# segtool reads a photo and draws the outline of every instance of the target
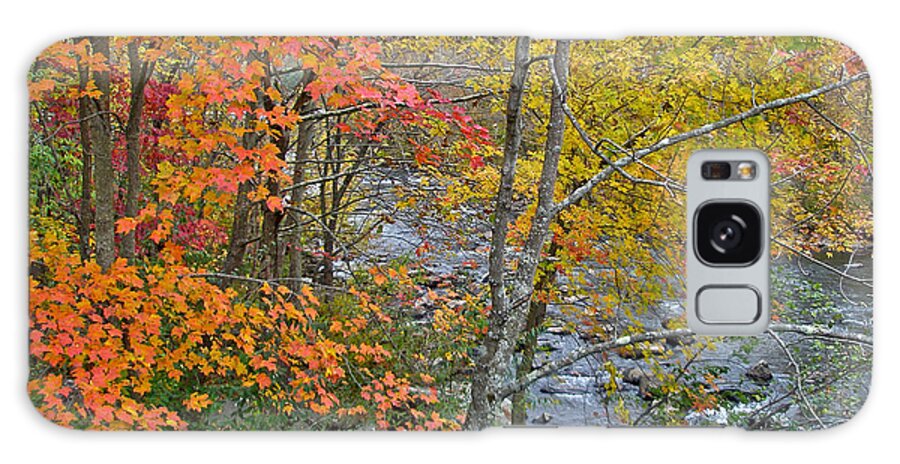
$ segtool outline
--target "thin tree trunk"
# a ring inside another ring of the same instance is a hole
[[[503,324],[508,317],[508,299],[504,282],[506,237],[512,214],[512,197],[516,166],[522,137],[521,107],[528,70],[528,62],[530,58],[530,40],[526,37],[520,37],[516,41],[513,75],[510,84],[506,113],[506,133],[500,187],[497,195],[492,232],[491,252],[489,258],[489,281],[492,305],[490,316],[489,330],[483,342],[482,353],[478,365],[482,366],[473,375],[470,406],[467,414],[466,427],[475,430],[488,426],[492,418],[494,398],[490,396],[492,386],[499,383],[502,372],[495,372],[487,366],[496,356],[501,341]]]
[[[264,252],[262,271],[263,279],[270,280],[279,277],[281,256],[278,235],[278,229],[284,213],[280,211],[272,211],[263,206],[263,219],[260,245]],[[269,179],[266,184],[266,188],[270,190],[270,192],[277,193],[278,189],[278,182],[273,179]]]
[[[90,241],[91,237],[91,226],[93,222],[92,195],[93,182],[92,178],[93,168],[93,160],[91,142],[91,122],[89,116],[91,112],[91,102],[89,97],[83,96],[78,99],[78,110],[80,137],[82,148],[81,199],[78,230],[79,236],[79,250],[82,261],[89,260],[91,253]],[[83,65],[79,63],[79,71],[80,89],[85,89],[90,78],[88,69]]]
[[[140,144],[141,120],[145,100],[144,89],[153,71],[154,63],[142,62],[138,55],[139,42],[135,40],[127,44],[130,70],[131,92],[131,99],[127,124],[125,128],[127,160],[126,158],[127,177],[125,207],[125,217],[137,217],[139,207],[138,202],[138,197],[140,189],[140,167],[141,148]],[[123,236],[120,243],[120,255],[130,261],[134,259],[136,246],[135,239],[135,233],[133,229]]]
[[[226,257],[222,266],[222,274],[234,274],[243,264],[249,239],[251,221],[250,220],[251,202],[248,196],[254,189],[249,180],[239,184],[235,200],[230,238]],[[242,139],[243,147],[249,149],[256,145],[258,137],[255,133],[246,133]]]
[[[252,190],[252,186],[248,180],[239,185],[235,201],[232,226],[231,231],[227,254],[222,267],[222,273],[227,274],[234,274],[237,269],[240,268],[243,262],[248,242],[249,228],[249,215],[251,204],[247,196]]]
[[[526,335],[522,343],[521,358],[516,371],[516,379],[522,378],[531,372],[537,345],[537,331],[544,323],[548,304],[547,300],[539,301],[532,300],[529,307],[525,330]],[[512,398],[512,423],[516,425],[525,425],[527,418],[527,391],[523,389],[515,393]],[[550,292],[556,281],[557,273],[556,266],[545,266],[545,272],[540,275],[535,286],[536,292]],[[548,251],[548,257],[556,257],[560,247],[552,241]]]
[[[261,241],[261,245],[265,251],[264,261],[262,270],[264,279],[269,280],[280,277],[281,269],[281,247],[279,243],[278,230],[285,213],[281,211],[273,211],[264,206]],[[290,133],[285,133],[284,128],[278,127],[280,134],[274,141],[279,150],[278,157],[284,161],[290,142]],[[277,179],[269,177],[265,187],[274,195],[279,195],[279,185]]]
[[[332,297],[331,293],[327,288],[333,286],[334,274],[333,260],[334,244],[334,222],[331,218],[329,206],[333,207],[335,178],[330,186],[327,180],[321,181],[319,192],[319,222],[322,229],[322,239],[323,247],[321,272],[319,278],[319,283],[326,287],[325,297],[326,301],[330,301]],[[335,162],[336,157],[335,153],[338,147],[339,142],[331,129],[327,129],[326,138],[325,162],[322,166],[322,178],[326,179],[337,173],[339,168]],[[329,202],[329,194],[333,195]]]
[[[313,144],[315,123],[311,121],[302,121],[298,127],[296,154],[295,163],[292,177],[293,185],[303,185],[305,181],[305,161],[311,157],[309,153]],[[298,280],[291,280],[291,288],[296,293],[300,292],[303,283],[299,280],[303,275],[304,260],[301,248],[304,230],[299,224],[298,215],[293,215],[295,225],[288,248],[290,271],[290,277]],[[302,209],[305,198],[305,188],[299,188],[291,190],[291,205]],[[303,91],[300,96],[299,105],[301,113],[310,112],[314,105],[308,92]],[[308,72],[300,84],[304,89],[314,77],[313,72]]]
[[[93,72],[93,79],[100,94],[98,98],[91,99],[91,146],[95,165],[96,211],[95,237],[96,243],[97,261],[103,270],[109,269],[116,256],[114,230],[115,215],[114,206],[115,178],[112,163],[112,153],[110,104],[110,74],[108,69]],[[94,37],[90,39],[93,52],[101,54],[109,64],[110,50],[108,37]]]
[[[285,215],[284,210],[277,210],[273,211],[264,206],[261,238],[260,242],[265,254],[263,259],[262,272],[264,279],[269,280],[281,277],[282,247],[279,241],[278,230]],[[277,125],[272,127],[275,133],[272,142],[278,149],[278,158],[284,161],[290,145],[291,132],[287,128]],[[271,195],[281,196],[278,181],[273,177],[269,177],[265,184]],[[265,109],[270,112],[275,106],[275,102],[267,94],[263,100]],[[263,80],[263,85],[267,88],[274,86],[268,74]]]
[[[547,303],[540,301],[532,301],[530,304],[529,315],[525,330],[527,334],[521,352],[521,358],[516,370],[516,378],[521,378],[527,375],[533,368],[534,357],[536,348],[537,338],[533,331],[537,329],[543,322],[544,317],[546,313]],[[525,425],[527,420],[528,405],[527,390],[523,389],[513,394],[512,399],[512,409],[511,422],[515,425]]]
[[[489,426],[502,399],[498,394],[506,379],[513,376],[512,360],[516,344],[526,325],[528,303],[532,296],[536,271],[542,249],[548,235],[550,224],[555,215],[554,194],[565,125],[565,116],[562,106],[562,100],[565,96],[568,78],[569,46],[568,41],[558,41],[552,63],[558,85],[553,86],[549,124],[544,159],[539,186],[537,207],[517,272],[513,280],[509,299],[502,290],[501,308],[492,308],[488,335],[485,342],[485,351],[479,363],[480,367],[473,377],[472,396],[466,423],[467,429],[480,429]],[[498,291],[495,287],[503,284],[496,281],[497,275],[491,275],[492,295]]]

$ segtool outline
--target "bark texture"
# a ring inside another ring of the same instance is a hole
[[[518,269],[508,290],[503,278],[505,251],[505,236],[511,213],[511,194],[517,150],[512,151],[509,143],[505,148],[504,163],[492,240],[489,274],[492,298],[492,307],[488,332],[479,364],[481,368],[473,375],[472,398],[465,425],[469,429],[482,429],[491,425],[502,397],[498,394],[503,385],[513,376],[513,356],[518,340],[526,326],[529,305],[535,284],[534,280],[541,251],[548,235],[549,226],[555,214],[553,198],[565,125],[565,116],[561,104],[565,96],[568,80],[569,42],[558,40],[550,69],[555,69],[558,85],[553,86],[548,132],[538,194],[538,204],[524,249],[520,257]],[[528,65],[527,39],[517,41],[516,61],[507,114],[515,117],[515,130],[506,136],[521,139],[520,117],[521,95],[516,102],[513,90],[519,83],[523,86]],[[521,73],[521,82],[515,79]]]
[[[133,41],[128,44],[128,50],[131,90],[131,98],[125,132],[127,157],[126,161],[127,175],[125,207],[125,216],[133,218],[137,216],[139,208],[138,199],[140,190],[141,166],[140,162],[141,154],[140,136],[141,132],[142,116],[145,100],[145,88],[153,71],[154,62],[143,62],[139,56],[139,42]],[[132,260],[135,254],[135,232],[132,230],[123,236],[120,243],[120,256]]]
[[[81,259],[85,261],[90,258],[92,249],[90,245],[91,237],[91,227],[93,223],[92,195],[93,189],[93,160],[91,144],[91,125],[92,103],[89,96],[81,96],[78,101],[79,132],[82,150],[81,193],[80,198],[78,231],[79,237],[79,250]],[[90,77],[88,68],[79,64],[79,81],[80,89],[86,89]]]
[[[289,262],[290,289],[298,294],[304,284],[300,279],[304,276],[304,259],[302,247],[304,236],[304,230],[300,218],[296,213],[291,216],[294,224],[292,233],[287,245]],[[304,185],[306,178],[306,161],[312,158],[310,151],[313,147],[315,122],[303,120],[298,126],[295,161],[292,176],[292,185]],[[306,189],[303,187],[291,190],[290,201],[292,206],[302,209],[305,198]],[[302,91],[299,97],[298,104],[301,112],[305,113],[313,110],[314,103],[308,92]],[[315,76],[312,72],[308,72],[297,87],[305,89]]]
[[[112,153],[110,103],[110,74],[108,69],[93,71],[93,79],[99,93],[99,97],[90,99],[90,127],[91,141],[90,146],[94,161],[96,212],[95,236],[97,263],[105,270],[110,267],[116,256],[114,233],[115,212],[114,208],[115,176],[112,163]],[[109,37],[92,37],[90,41],[94,53],[102,55],[108,64],[110,55]]]

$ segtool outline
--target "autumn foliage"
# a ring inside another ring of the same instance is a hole
[[[614,41],[530,42],[508,38],[396,37],[96,37],[62,40],[39,54],[29,74],[30,174],[30,397],[41,414],[62,426],[92,429],[348,429],[456,430],[467,426],[473,394],[488,397],[494,410],[510,395],[512,423],[524,422],[525,393],[504,388],[530,373],[540,357],[537,336],[549,326],[548,307],[556,307],[561,330],[594,344],[648,331],[649,313],[683,296],[683,167],[690,152],[709,147],[754,148],[770,154],[773,174],[773,233],[784,253],[857,253],[871,244],[871,112],[865,68],[852,50],[828,40],[805,38],[632,38]],[[630,423],[621,381],[623,359],[645,359],[654,391],[641,387],[639,401],[663,391],[659,423],[683,425],[687,414],[719,408],[718,371],[702,372],[690,362],[712,347],[703,340],[670,349],[644,343],[601,354],[596,370],[609,378],[597,390],[623,423]],[[846,82],[827,95],[767,111],[663,147],[665,141],[763,104],[837,82]],[[502,290],[523,298],[506,302],[525,327],[514,334],[497,325],[492,297]],[[510,360],[490,373],[482,356],[502,332]],[[493,237],[507,253],[498,260],[499,278],[486,276]],[[497,383],[479,394],[470,387],[479,375]],[[547,240],[528,243],[539,217]],[[478,426],[489,424],[497,411],[484,411]],[[542,190],[549,198],[550,210],[537,207]],[[501,163],[514,154],[517,164],[507,173]],[[568,64],[565,74],[551,68],[556,59]],[[551,98],[566,75],[562,100]],[[584,190],[595,176],[606,173],[603,181]],[[534,257],[534,273],[519,272]],[[507,104],[521,91],[520,106]],[[497,234],[498,213],[507,221]],[[510,85],[516,70],[522,86]]]
[[[286,169],[287,134],[307,118],[322,118],[303,105],[304,99],[323,103],[318,111],[345,110],[351,115],[332,128],[357,140],[384,141],[381,126],[394,123],[423,130],[456,130],[461,136],[445,154],[409,138],[416,164],[439,164],[443,156],[459,156],[474,168],[483,164],[476,147],[490,142],[487,133],[459,108],[439,109],[448,100],[435,92],[425,96],[378,64],[379,44],[367,39],[271,38],[245,39],[190,38],[142,41],[142,59],[171,67],[164,83],[159,75],[148,83],[142,135],[143,205],[136,217],[121,216],[116,222],[116,236],[137,232],[138,259],[131,263],[119,257],[108,270],[78,255],[75,229],[50,217],[33,224],[31,258],[43,271],[31,278],[31,352],[36,370],[28,387],[40,411],[53,421],[66,426],[108,429],[186,429],[191,418],[226,399],[251,401],[253,410],[287,417],[299,410],[361,421],[368,416],[378,428],[455,428],[457,420],[443,418],[433,407],[438,397],[429,374],[393,374],[393,356],[376,329],[392,322],[369,294],[350,288],[342,312],[323,318],[319,295],[308,285],[280,285],[260,280],[215,279],[202,264],[211,264],[228,242],[227,230],[236,196],[241,195],[264,214],[283,214],[292,180]],[[87,39],[61,42],[48,49],[37,61],[29,93],[42,114],[53,115],[54,144],[78,144],[77,99],[100,97],[91,81],[78,83],[78,69],[112,73],[112,107],[118,121],[128,109],[126,79],[122,69],[91,52]],[[273,71],[292,65],[305,82],[286,90]],[[124,171],[124,140],[118,139],[112,158],[119,172]],[[54,191],[38,203],[65,205],[65,198]],[[176,74],[178,66],[189,63],[193,70]],[[138,39],[116,39],[122,47]],[[69,214],[76,215],[75,204],[66,204]]]

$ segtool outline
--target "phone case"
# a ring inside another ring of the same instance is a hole
[[[55,42],[37,57],[28,75],[30,138],[29,395],[39,413],[56,424],[76,429],[173,430],[476,430],[494,426],[730,426],[765,430],[826,428],[848,421],[864,403],[870,384],[872,349],[872,106],[868,72],[856,52],[834,40],[806,37],[632,37],[619,40],[533,40],[509,37],[88,37]],[[685,311],[686,165],[690,153],[707,148],[755,149],[769,155],[771,179],[771,321],[764,334],[736,337],[697,336],[688,329]]]

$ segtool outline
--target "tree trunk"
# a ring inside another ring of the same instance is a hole
[[[250,200],[247,196],[253,189],[249,181],[245,181],[239,185],[237,194],[235,200],[234,215],[227,254],[221,270],[225,274],[233,274],[243,263],[244,258],[248,242],[249,228],[250,224],[249,217],[251,206]]]
[[[319,281],[325,288],[324,296],[326,302],[330,302],[333,298],[332,292],[328,289],[334,284],[334,256],[336,225],[336,217],[333,216],[337,179],[330,180],[323,180],[320,185],[319,198],[319,222],[323,232],[322,241],[323,245],[322,254],[322,267]],[[325,155],[325,162],[322,166],[322,178],[326,179],[338,173],[340,168],[337,162],[340,141],[333,130],[327,130],[327,136]]]
[[[549,226],[556,213],[553,197],[556,181],[565,125],[565,115],[561,104],[567,88],[569,53],[569,42],[558,40],[552,64],[556,72],[554,81],[559,84],[553,86],[548,132],[538,194],[538,203],[518,269],[511,285],[510,297],[506,297],[506,291],[495,288],[502,285],[502,271],[499,281],[496,269],[489,269],[493,304],[499,302],[502,306],[492,308],[488,334],[485,341],[484,352],[479,363],[480,367],[473,377],[472,396],[466,423],[467,429],[481,429],[491,425],[496,410],[503,398],[498,395],[506,379],[512,378],[512,360],[517,342],[525,327],[529,305],[535,284],[534,280],[541,252],[549,231]],[[499,230],[496,220],[494,233],[503,232],[505,237],[505,230]],[[504,184],[501,176],[501,189],[513,187]],[[495,236],[492,240],[492,248],[498,239]],[[496,266],[492,255],[490,266]],[[494,300],[493,294],[500,294],[500,298]],[[503,193],[502,189],[498,196],[498,204]],[[517,62],[515,73],[519,66],[517,57]]]
[[[263,219],[261,239],[261,245],[264,251],[264,260],[262,268],[263,279],[268,280],[274,279],[280,277],[281,269],[281,247],[279,243],[278,230],[284,215],[283,211],[272,211],[267,207],[263,207]],[[284,160],[289,144],[289,135],[283,132],[283,128],[279,128],[282,133],[274,142],[279,149],[279,158]],[[280,195],[278,181],[273,178],[269,178],[265,187],[269,190],[271,195]]]
[[[520,379],[531,372],[537,345],[537,330],[544,324],[548,302],[544,301],[531,301],[525,329],[526,336],[522,342],[521,357],[516,370],[516,379]],[[516,425],[525,425],[527,418],[527,391],[523,389],[514,394],[512,400],[512,423]],[[534,289],[539,292],[550,292],[555,284],[557,275],[556,267],[551,263],[545,263],[545,270],[539,277]],[[548,257],[556,257],[560,247],[555,243],[551,242],[548,251]]]
[[[91,147],[95,164],[96,214],[95,234],[97,261],[103,270],[108,270],[115,258],[115,248],[114,225],[115,220],[114,203],[115,181],[112,163],[111,119],[110,114],[110,74],[108,69],[93,72],[93,79],[100,94],[98,98],[91,99]],[[90,39],[93,52],[101,54],[109,64],[110,51],[108,37],[94,37]]]
[[[153,71],[154,63],[141,62],[138,55],[139,42],[135,40],[128,43],[128,53],[130,70],[131,96],[128,119],[125,131],[127,159],[126,158],[127,177],[125,207],[125,216],[132,218],[137,216],[139,207],[138,202],[138,197],[140,190],[140,166],[141,148],[140,143],[141,121],[145,98],[144,89]],[[136,250],[135,233],[133,229],[123,236],[120,243],[120,255],[130,261],[134,258]]]
[[[222,266],[222,274],[233,274],[242,266],[246,252],[246,248],[249,243],[250,225],[251,227],[250,214],[252,205],[248,196],[254,189],[249,180],[239,184],[234,206],[232,227],[226,257]],[[248,133],[243,136],[242,145],[249,150],[257,143],[257,136],[252,133]]]
[[[506,114],[506,129],[501,179],[495,208],[491,247],[489,259],[489,280],[492,306],[490,316],[489,330],[483,342],[482,353],[479,363],[480,368],[473,375],[470,406],[467,414],[466,427],[472,430],[481,429],[489,425],[493,413],[492,409],[494,400],[490,395],[494,385],[498,384],[500,380],[494,377],[501,374],[485,368],[496,355],[501,339],[501,329],[507,316],[508,306],[507,295],[504,281],[506,236],[512,215],[512,196],[516,165],[522,138],[521,107],[528,69],[528,62],[530,58],[530,40],[526,37],[520,37],[516,41],[514,68],[509,90]]]
[[[281,277],[282,249],[279,239],[278,230],[285,215],[284,210],[277,210],[273,211],[264,206],[261,238],[260,242],[264,251],[262,274],[265,281]],[[278,149],[278,158],[284,161],[290,146],[291,131],[283,126],[273,125],[274,133],[272,142]],[[267,181],[266,186],[271,195],[281,196],[279,182],[273,177],[269,177]],[[263,100],[265,110],[270,111],[275,107],[275,103],[267,94]],[[267,89],[273,86],[272,80],[267,75],[262,82]]]
[[[314,121],[302,121],[298,127],[296,155],[292,179],[293,185],[303,185],[306,179],[305,172],[305,161],[311,158],[310,153],[314,137]],[[297,280],[290,280],[290,286],[295,293],[299,293],[303,283],[299,280],[303,275],[303,256],[301,247],[304,229],[299,225],[299,215],[292,215],[295,223],[291,239],[288,244],[288,249],[290,265],[290,277]],[[305,197],[305,188],[301,187],[291,190],[291,205],[302,210]],[[300,96],[299,107],[301,113],[311,111],[314,105],[308,92],[303,91]],[[298,84],[305,88],[314,77],[313,72],[307,72],[307,76]]]
[[[89,97],[81,96],[78,101],[78,112],[81,146],[82,144],[81,201],[79,215],[79,250],[82,261],[89,260],[91,253],[90,241],[91,237],[91,226],[93,222],[92,197],[92,186],[93,160],[91,142],[91,122],[90,118],[92,105]],[[83,65],[79,63],[79,71],[80,89],[84,90],[87,86],[90,77],[88,74],[89,70]]]
[[[523,341],[523,346],[521,350],[521,358],[516,369],[516,379],[521,378],[528,374],[532,369],[536,347],[537,337],[533,332],[542,324],[546,313],[547,303],[540,301],[532,301],[530,304],[529,314],[526,326],[526,337]],[[512,395],[512,413],[511,422],[515,425],[525,425],[527,420],[528,404],[527,391],[523,389]]]

